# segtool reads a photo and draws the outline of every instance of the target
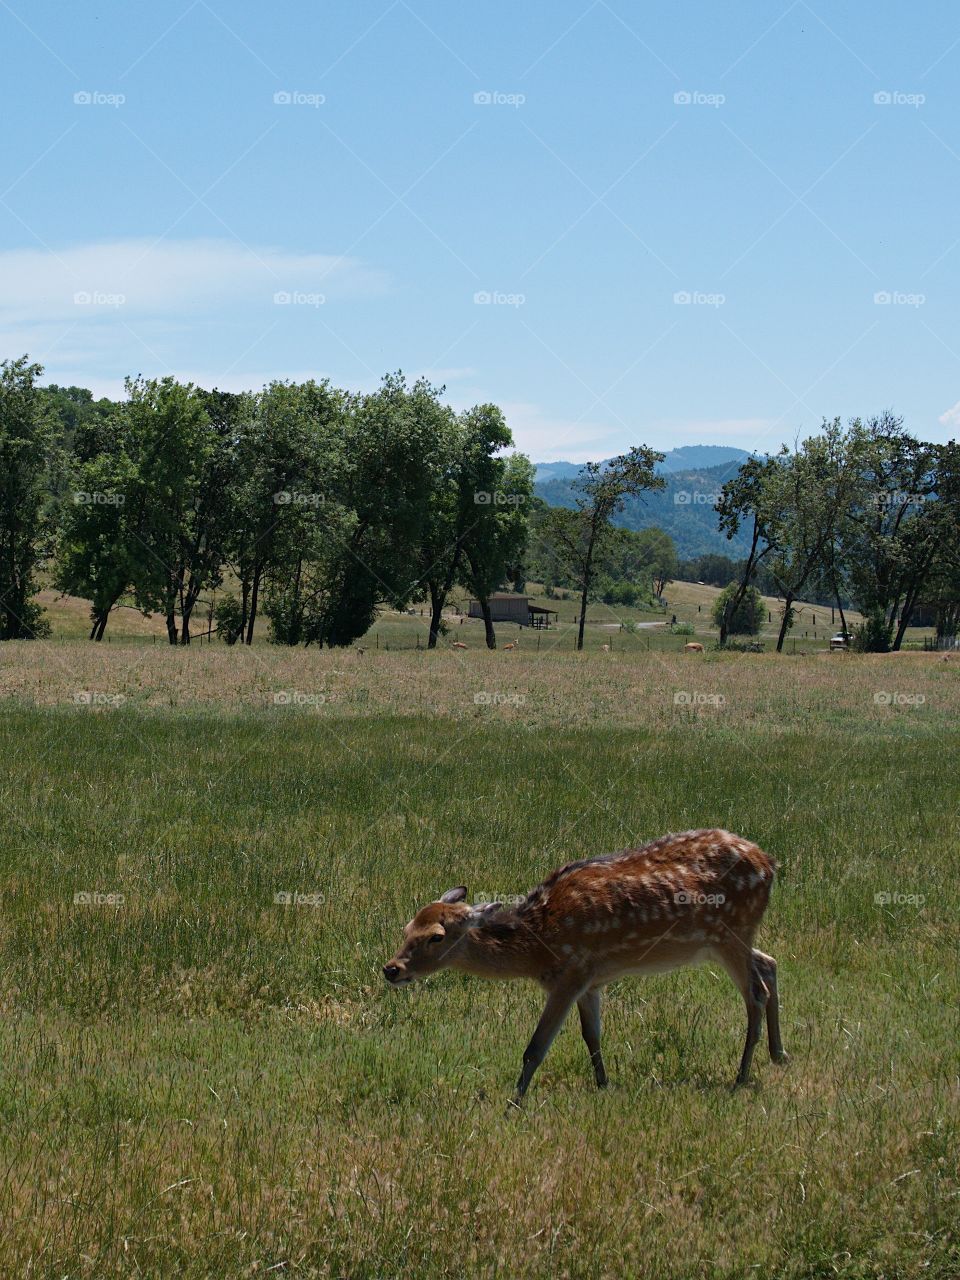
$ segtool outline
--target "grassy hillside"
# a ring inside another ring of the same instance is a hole
[[[667,585],[667,606],[631,608],[593,603],[588,608],[587,646],[624,645],[637,650],[680,650],[690,637],[669,634],[669,624],[673,616],[693,626],[699,641],[712,645],[718,635],[711,622],[711,610],[720,590],[710,586],[678,581]],[[496,627],[500,644],[512,642],[521,634],[521,644],[542,650],[574,649],[579,603],[572,591],[561,591],[551,598],[544,596],[542,584],[530,583],[526,587],[532,603],[554,610],[560,615],[542,635],[507,623]],[[430,624],[427,609],[419,604],[405,614],[384,609],[369,634],[358,643],[361,648],[426,646]],[[45,590],[39,595],[56,640],[86,641],[89,633],[89,602]],[[786,651],[821,649],[839,626],[839,616],[831,620],[831,609],[799,602],[797,619]],[[104,642],[166,643],[166,629],[160,616],[145,618],[132,608],[121,608],[112,615]],[[460,641],[476,648],[484,645],[482,621],[466,618],[467,595],[454,591],[445,620],[449,628],[446,642]],[[759,637],[772,649],[780,626],[779,604],[775,597],[763,597],[769,614]],[[268,643],[269,620],[262,616],[258,624],[255,648]],[[907,634],[907,645],[919,645],[929,629],[911,628]],[[195,618],[193,633],[199,645],[207,619]],[[854,610],[846,612],[848,625],[854,625],[862,619]]]
[[[931,656],[790,658],[642,653],[359,653],[10,644],[0,654],[0,802],[5,818],[0,945],[0,1157],[4,1166],[0,1274],[40,1276],[567,1277],[953,1279],[960,1271],[957,1101],[960,838],[957,666]],[[604,1036],[612,1089],[596,1094],[575,1026],[563,1030],[519,1115],[503,1109],[541,1001],[535,989],[444,975],[415,990],[389,991],[378,974],[415,907],[460,882],[476,897],[521,893],[562,861],[641,841],[665,831],[715,823],[750,835],[781,864],[759,943],[779,959],[788,1068],[758,1060],[754,1084],[731,1095],[744,1015],[739,997],[716,967],[618,983],[608,994]],[[675,701],[690,689],[715,695],[710,704]],[[275,705],[274,694],[293,689],[314,698]],[[889,689],[913,695],[913,703],[876,700]],[[74,705],[76,687],[110,696]],[[301,893],[302,906],[278,905],[276,894]],[[477,691],[513,695],[478,704]]]

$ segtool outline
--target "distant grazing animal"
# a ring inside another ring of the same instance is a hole
[[[704,653],[704,648],[703,644],[696,642],[689,642],[684,645],[684,652],[697,652]]]
[[[506,651],[517,649],[519,649],[520,645],[520,637],[518,636],[516,640],[503,646]]]
[[[665,836],[643,846],[569,864],[554,872],[516,907],[498,903],[469,906],[466,887],[451,888],[437,901],[422,908],[405,928],[401,948],[383,970],[386,980],[397,987],[449,967],[482,977],[537,980],[547,993],[545,1009],[526,1049],[513,1103],[518,1105],[573,1004],[578,1006],[581,1029],[599,1088],[608,1083],[600,1047],[601,988],[627,974],[665,971],[711,959],[721,964],[741,993],[747,1010],[747,1034],[736,1083],[745,1084],[765,1013],[770,1055],[775,1062],[786,1058],[780,1038],[776,961],[753,947],[754,937],[767,904],[775,871],[774,862],[756,845],[725,830],[707,829]]]
[[[600,649],[604,652],[609,652],[610,650],[610,645],[608,644],[603,644]]]

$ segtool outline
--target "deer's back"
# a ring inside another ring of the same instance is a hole
[[[552,937],[561,941],[565,936],[631,930],[636,936],[668,929],[679,941],[686,933],[709,940],[715,931],[719,937],[724,930],[753,931],[768,902],[775,869],[772,859],[755,844],[723,829],[705,829],[664,836],[644,846],[568,864],[552,874],[518,907],[518,915],[546,941]]]

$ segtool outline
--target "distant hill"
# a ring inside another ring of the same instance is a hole
[[[666,484],[666,489],[626,500],[624,511],[613,520],[618,526],[636,530],[655,526],[664,530],[673,538],[680,556],[685,558],[710,553],[730,555],[735,558],[746,553],[750,545],[745,533],[729,540],[718,531],[714,503],[722,485],[734,475],[740,462],[750,456],[745,451],[719,446],[688,446],[673,451],[668,457],[707,456],[715,449],[726,455],[712,466],[687,466],[682,469],[673,469],[664,464],[662,470]],[[537,465],[535,493],[551,506],[574,507],[576,492],[573,482],[580,469],[575,463],[553,463]],[[551,474],[550,468],[565,468],[560,472]]]
[[[734,464],[738,466],[747,460],[751,455],[748,451],[733,446],[713,445],[691,445],[679,447],[666,453],[661,469],[666,472],[693,470],[699,471],[727,464]]]
[[[537,483],[550,481],[558,479],[563,480],[575,478],[580,472],[582,464],[563,461],[548,463],[535,463],[535,478]]]
[[[672,472],[690,470],[700,471],[726,464],[735,463],[739,465],[752,455],[747,451],[733,446],[715,445],[690,445],[679,447],[666,453],[663,462],[657,469],[663,472]],[[572,479],[578,475],[582,464],[562,461],[535,464],[537,482]]]

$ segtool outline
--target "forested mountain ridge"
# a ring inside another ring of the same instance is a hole
[[[665,489],[646,493],[640,498],[626,497],[623,511],[612,517],[615,525],[634,530],[656,527],[663,529],[674,541],[681,559],[712,553],[736,557],[745,553],[749,546],[745,532],[730,540],[719,531],[717,514],[714,506],[722,486],[736,475],[740,460],[732,457],[718,465],[671,470],[664,465],[661,469],[665,480]],[[570,468],[570,473],[542,479],[544,463],[536,468],[535,493],[550,505],[573,508],[576,496],[575,482],[579,469],[575,464],[544,464],[549,476],[549,468]],[[693,452],[720,446],[689,446]],[[685,451],[676,449],[674,456]]]

